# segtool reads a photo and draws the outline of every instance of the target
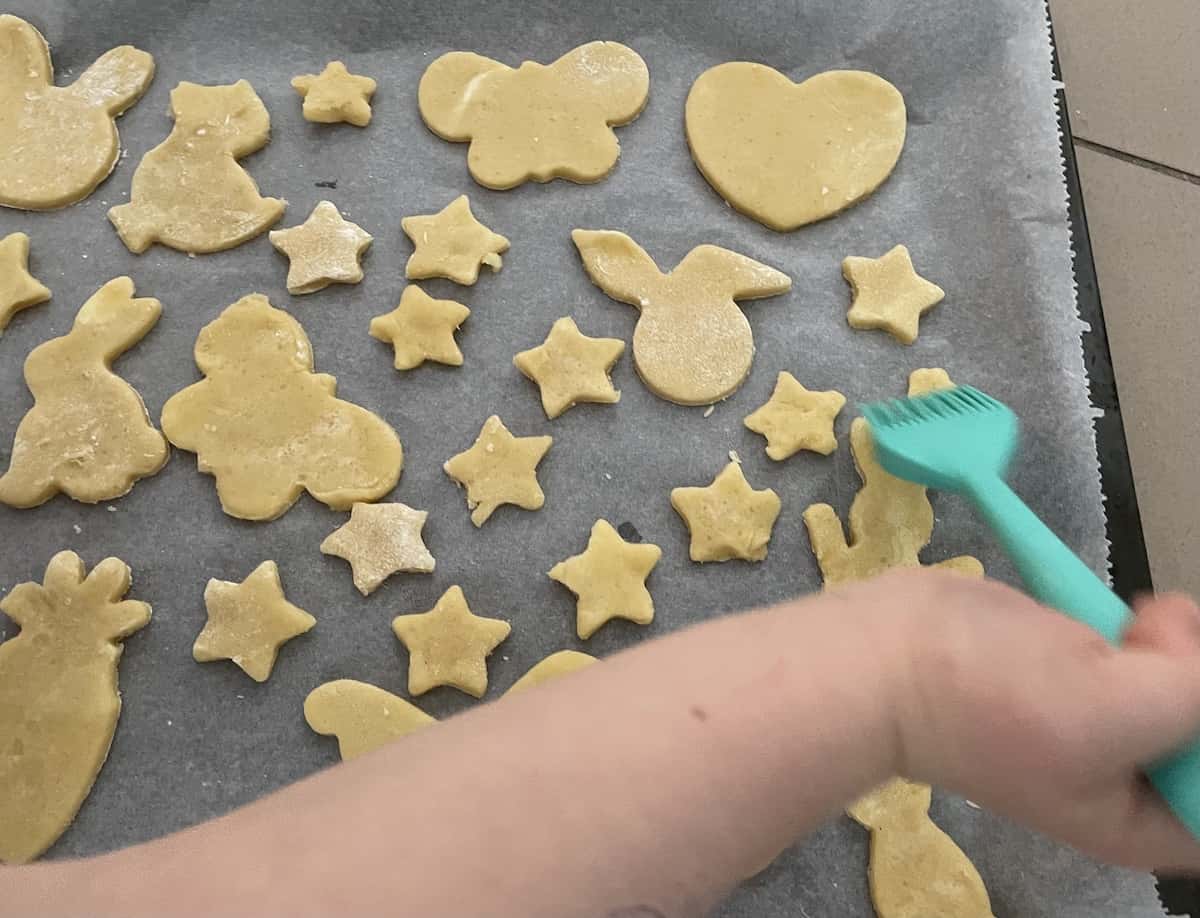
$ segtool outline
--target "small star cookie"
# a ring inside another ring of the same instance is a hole
[[[458,483],[466,487],[468,507],[472,510],[471,520],[479,528],[501,504],[513,504],[528,510],[537,510],[544,505],[544,495],[536,476],[536,467],[554,442],[552,436],[513,437],[498,416],[494,415],[486,420],[479,436],[471,448],[451,458],[443,466],[446,473]]]
[[[502,265],[501,254],[509,249],[509,240],[493,232],[474,218],[467,195],[461,195],[437,214],[406,217],[402,221],[402,228],[414,244],[414,251],[406,264],[406,278],[413,279],[444,277],[462,285],[472,285],[477,281],[481,263],[498,272]]]
[[[427,360],[451,366],[462,366],[463,356],[454,338],[454,333],[470,315],[471,309],[455,301],[433,298],[416,285],[409,285],[404,290],[398,305],[392,312],[373,318],[370,324],[370,336],[394,346],[394,367],[399,370],[412,370]]]
[[[844,259],[841,271],[853,290],[853,300],[847,316],[848,323],[855,329],[884,329],[904,344],[911,344],[917,339],[920,316],[942,300],[946,294],[940,287],[915,273],[907,247],[898,245],[878,259],[853,256]]]
[[[600,519],[592,527],[587,547],[584,552],[558,563],[549,571],[548,576],[571,590],[577,597],[577,633],[580,639],[590,638],[603,624],[615,618],[621,618],[643,625],[649,624],[654,618],[653,602],[644,582],[662,556],[661,548],[651,543],[633,544],[625,541],[607,521]]]
[[[344,122],[363,128],[370,122],[372,114],[370,100],[377,87],[376,81],[371,78],[350,73],[341,61],[330,61],[319,75],[310,74],[295,76],[290,83],[303,99],[302,112],[306,120],[317,123],[335,123]]]
[[[198,663],[229,659],[259,683],[266,681],[271,674],[280,647],[289,640],[310,630],[317,623],[314,617],[285,599],[276,562],[269,560],[260,565],[241,583],[210,579],[203,593],[208,619],[193,646],[193,657]]]
[[[766,453],[773,460],[782,461],[805,449],[825,455],[832,453],[837,445],[834,429],[834,421],[846,402],[845,396],[835,391],[808,391],[790,372],[783,371],[778,374],[776,386],[769,400],[745,418],[744,423],[747,428],[764,436],[767,440]]]
[[[361,257],[374,238],[357,225],[344,219],[334,204],[328,201],[320,201],[303,224],[269,232],[269,240],[274,247],[289,258],[290,264],[287,280],[287,290],[293,294],[315,293],[333,283],[358,284],[363,278]]]
[[[592,338],[582,334],[571,317],[557,319],[542,345],[515,355],[513,362],[520,372],[539,386],[543,407],[548,418],[553,419],[580,402],[611,404],[619,401],[620,393],[614,388],[609,373],[625,349],[624,342],[618,339]]]
[[[486,692],[488,680],[486,658],[511,632],[510,623],[501,620],[479,617],[471,612],[460,587],[456,585],[449,588],[429,612],[396,616],[392,623],[393,632],[409,651],[408,692],[413,695],[419,695],[437,686],[450,685],[478,698]]]
[[[755,490],[748,484],[738,462],[732,460],[707,487],[679,487],[671,491],[671,504],[683,519],[691,533],[690,559],[697,562],[724,561],[737,558],[748,561],[760,561],[766,558],[773,527],[781,509],[781,500],[773,489]]]
[[[395,573],[432,573],[435,568],[435,560],[426,547],[420,535],[428,514],[398,502],[378,504],[359,502],[352,505],[351,519],[326,537],[320,545],[321,552],[343,558],[351,564],[354,585],[364,596],[370,594],[388,577]]]
[[[14,232],[0,240],[0,333],[4,330],[13,316],[19,311],[46,301],[52,296],[50,290],[34,278],[28,271],[29,237],[22,232]]]
[[[538,662],[508,688],[504,695],[511,695],[537,686],[577,671],[598,662],[597,658],[582,652],[570,650],[563,650],[551,654]]]

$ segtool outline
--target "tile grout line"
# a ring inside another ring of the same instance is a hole
[[[1130,164],[1138,166],[1160,174],[1196,185],[1200,185],[1200,176],[1172,167],[1092,141],[1077,135],[1072,135],[1073,144],[1079,147],[1103,154]]]

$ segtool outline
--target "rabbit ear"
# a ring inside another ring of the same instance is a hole
[[[915,823],[928,820],[928,811],[931,800],[931,789],[929,785],[912,782],[902,778],[893,778],[862,797],[847,809],[849,815],[866,828],[877,829],[887,826],[912,828]]]
[[[663,275],[649,255],[630,237],[621,232],[575,229],[571,237],[579,251],[586,271],[592,281],[613,299],[641,308],[650,297],[650,293],[663,281]]]
[[[161,303],[155,298],[134,298],[134,285],[131,278],[123,276],[109,281],[84,303],[76,317],[73,331],[80,330],[96,341],[96,345],[106,359],[111,360],[140,341],[157,322],[161,314]]]
[[[693,249],[676,268],[677,273],[700,277],[706,288],[722,292],[733,300],[763,298],[787,292],[791,286],[791,279],[785,274],[738,253],[712,245],[702,245]]]
[[[39,31],[27,22],[15,16],[5,14],[0,16],[0,83],[15,86],[23,84],[49,84],[52,79],[52,67],[48,45]]]
[[[71,91],[85,100],[89,106],[100,108],[112,116],[119,115],[137,101],[145,91],[154,75],[154,60],[150,54],[130,46],[120,46],[105,53],[86,70],[71,87]]]
[[[559,58],[550,66],[561,73],[576,75],[580,86],[587,87],[586,91],[591,98],[601,101],[605,110],[605,120],[608,125],[624,125],[635,119],[646,105],[649,89],[649,72],[644,60],[633,50],[617,42],[593,41],[578,47]]]
[[[418,106],[425,123],[435,134],[449,141],[462,142],[470,140],[474,129],[474,90],[477,82],[492,73],[511,70],[507,66],[489,58],[470,52],[449,52],[434,60],[422,75],[418,89]]]

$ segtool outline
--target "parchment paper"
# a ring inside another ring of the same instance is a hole
[[[22,229],[32,237],[32,271],[53,289],[53,302],[21,313],[0,341],[0,458],[6,464],[13,430],[31,403],[20,365],[34,345],[66,331],[84,298],[123,272],[166,306],[159,326],[117,365],[158,417],[166,397],[198,378],[190,353],[198,330],[243,293],[261,291],[300,320],[314,343],[318,370],[337,375],[340,395],[387,417],[405,442],[405,471],[394,497],[431,512],[426,538],[439,563],[435,577],[394,577],[367,600],[354,591],[346,562],[319,554],[319,541],[346,518],[305,497],[278,522],[252,525],[227,518],[191,454],[177,452],[163,471],[114,504],[88,507],[60,497],[33,512],[0,508],[0,586],[38,579],[53,552],[72,546],[91,564],[112,553],[134,567],[134,596],[154,604],[154,622],[129,641],[119,675],[125,708],[108,763],[86,804],[51,856],[86,855],[146,840],[222,813],[337,760],[334,741],[311,734],[300,714],[304,694],[328,678],[355,677],[403,694],[407,657],[388,629],[395,613],[427,609],[449,584],[460,583],[477,612],[511,619],[515,633],[491,660],[491,698],[547,653],[574,646],[572,595],[543,575],[555,561],[581,550],[595,518],[630,524],[666,552],[651,581],[658,614],[652,628],[610,623],[585,648],[601,655],[702,618],[811,591],[821,584],[800,517],[807,504],[830,500],[843,514],[858,485],[845,440],[831,459],[805,455],[775,465],[740,421],[770,394],[778,370],[789,369],[811,388],[837,387],[855,402],[903,393],[910,369],[937,365],[1014,405],[1026,424],[1014,486],[1099,571],[1106,565],[1104,519],[1076,315],[1045,13],[1041,0],[816,1],[770,5],[664,2],[342,3],[18,0],[10,9],[36,23],[51,42],[60,80],[70,80],[109,46],[130,42],[155,54],[159,71],[147,95],[119,124],[128,156],[86,203],[54,214],[0,213],[0,234]],[[572,314],[587,334],[631,338],[636,311],[608,299],[586,280],[568,234],[575,227],[624,229],[669,269],[696,243],[719,243],[790,273],[792,293],[746,306],[759,350],[748,383],[709,416],[652,397],[625,356],[615,371],[621,404],[581,407],[547,423],[532,385],[511,366],[512,354],[540,342],[557,316]],[[909,108],[909,137],[897,170],[878,193],[843,216],[782,236],[733,212],[705,183],[690,161],[681,125],[686,90],[703,69],[732,58],[764,61],[796,79],[839,66],[877,71],[901,88]],[[159,247],[140,257],[129,255],[104,217],[108,206],[126,199],[134,165],[168,133],[167,94],[180,79],[213,83],[250,79],[273,116],[272,144],[244,162],[265,193],[291,201],[282,226],[298,224],[325,197],[375,236],[363,284],[292,299],[284,290],[286,263],[262,237],[229,253],[193,258]],[[622,161],[610,179],[589,188],[559,182],[497,194],[474,185],[465,169],[465,146],[447,144],[426,131],[415,108],[415,86],[425,65],[445,49],[472,49],[514,65],[527,57],[545,61],[595,37],[624,41],[644,55],[653,76],[649,108],[621,133]],[[465,190],[483,222],[513,240],[502,272],[468,288],[431,282],[432,294],[460,299],[473,310],[460,335],[466,365],[396,374],[388,348],[366,336],[369,318],[396,306],[409,250],[399,218],[437,210]],[[952,798],[938,798],[934,815],[981,868],[998,916],[1161,916],[1150,877],[1106,868]],[[277,559],[288,597],[318,617],[316,630],[285,645],[272,679],[260,687],[230,664],[196,665],[189,648],[205,617],[201,594],[207,577],[239,580],[264,558]],[[723,913],[730,916],[868,916],[865,833],[844,818],[817,833],[739,891]],[[784,505],[765,564],[690,564],[684,528],[667,503],[671,487],[709,482],[736,449],[751,483],[777,489]],[[493,411],[518,434],[553,433],[556,442],[540,472],[548,503],[538,514],[505,507],[479,532],[469,522],[463,494],[440,470],[443,460],[468,446]],[[876,256],[902,241],[921,272],[948,290],[910,349],[882,334],[849,330],[840,261],[847,254]],[[289,80],[337,57],[380,82],[369,129],[307,124]],[[934,497],[939,523],[929,560],[970,551],[997,577],[1013,576],[983,528],[957,500]],[[439,718],[474,703],[448,688],[419,699]]]

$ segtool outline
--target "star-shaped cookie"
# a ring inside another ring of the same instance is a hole
[[[945,294],[939,286],[919,276],[915,271],[907,247],[898,245],[878,259],[854,256],[845,258],[842,265],[843,275],[852,288],[853,298],[847,317],[848,323],[855,329],[883,329],[905,344],[912,344],[918,336],[920,316],[942,300]]]
[[[456,585],[449,588],[429,612],[396,616],[392,623],[393,632],[409,651],[408,689],[410,694],[419,695],[437,686],[450,685],[478,698],[486,692],[488,679],[486,658],[511,633],[509,622],[475,616],[469,608],[461,588]]]
[[[774,524],[780,512],[782,501],[773,489],[755,490],[748,484],[737,461],[731,461],[707,487],[682,487],[671,490],[671,504],[687,525],[691,535],[690,558],[697,562],[724,561],[737,558],[749,561],[760,561],[765,559]]]
[[[51,295],[50,290],[32,277],[28,270],[29,236],[20,232],[14,232],[0,240],[0,333],[4,330],[13,316],[21,310],[48,300]]]
[[[747,428],[764,436],[767,440],[766,453],[773,460],[782,461],[805,449],[825,455],[835,451],[837,443],[834,431],[834,420],[846,402],[845,396],[835,391],[809,391],[789,372],[783,371],[778,374],[776,386],[769,400],[745,418],[744,423]]]
[[[274,247],[289,258],[290,264],[287,280],[287,290],[293,294],[315,293],[332,283],[357,284],[363,279],[361,257],[374,238],[357,225],[344,219],[334,204],[321,200],[304,223],[287,229],[270,231],[269,238]]]
[[[352,504],[351,519],[326,537],[320,545],[321,552],[343,558],[351,564],[354,585],[364,596],[369,594],[393,573],[432,573],[435,568],[435,560],[424,544],[421,533],[428,514],[398,502],[377,504],[359,502]]]
[[[210,579],[205,587],[204,596],[208,619],[193,645],[193,657],[199,663],[230,659],[256,681],[263,682],[270,676],[280,647],[289,640],[310,630],[316,623],[314,616],[285,600],[276,563],[268,559],[259,565],[245,580],[239,583]]]
[[[584,552],[558,563],[547,574],[577,595],[577,633],[580,639],[590,638],[602,625],[614,618],[620,618],[644,625],[649,624],[654,618],[653,601],[644,582],[663,554],[659,547],[650,543],[636,544],[626,542],[608,522],[601,518],[592,527],[587,547]]]
[[[392,312],[373,318],[370,324],[370,335],[378,340],[392,343],[394,351],[394,367],[399,370],[409,370],[417,367],[427,360],[451,366],[460,366],[463,362],[463,356],[454,338],[455,332],[471,313],[469,308],[455,301],[433,298],[416,285],[409,285],[404,290],[398,305]]]
[[[406,217],[402,221],[402,228],[414,244],[414,251],[406,264],[406,278],[413,279],[443,277],[463,285],[472,285],[477,281],[481,264],[499,272],[502,265],[501,254],[509,249],[509,240],[493,232],[474,218],[467,195],[462,195],[437,214]]]
[[[332,123],[345,122],[362,128],[369,123],[372,115],[370,100],[377,87],[376,81],[371,78],[350,73],[341,61],[330,61],[319,75],[309,74],[296,76],[291,83],[303,99],[302,112],[307,121],[319,123]]]
[[[466,489],[468,507],[472,509],[471,520],[479,528],[501,504],[513,504],[528,510],[538,510],[544,503],[544,495],[536,476],[536,467],[554,442],[552,436],[513,437],[498,416],[494,415],[486,420],[478,437],[472,447],[448,460],[443,467],[447,474]]]
[[[520,371],[539,386],[543,407],[548,419],[556,418],[574,405],[583,402],[611,404],[620,400],[620,393],[613,386],[609,372],[624,351],[624,342],[618,339],[592,338],[582,334],[572,318],[564,317],[555,322],[543,344],[517,354],[512,362]]]

